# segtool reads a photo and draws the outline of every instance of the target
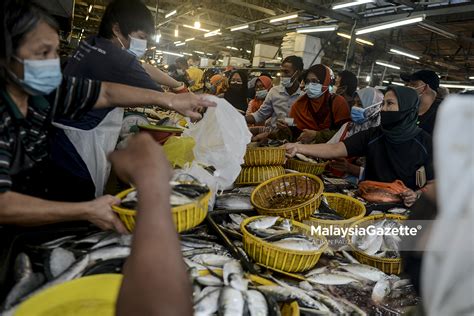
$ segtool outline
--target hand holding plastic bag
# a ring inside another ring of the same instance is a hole
[[[238,176],[240,172],[247,145],[250,141],[252,136],[248,128],[244,118],[233,106],[224,99],[218,98],[214,96],[208,96],[209,100],[213,101],[217,103],[217,107],[208,108],[202,119],[197,123],[191,126],[188,130],[184,131],[183,136],[194,138],[196,144],[194,148],[195,161],[204,165],[213,166],[216,170],[214,175],[217,179],[219,190],[225,189],[231,186]]]

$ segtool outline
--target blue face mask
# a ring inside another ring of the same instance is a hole
[[[266,90],[260,90],[256,91],[256,98],[259,99],[265,99],[267,95],[268,91]]]
[[[311,99],[319,98],[323,93],[322,88],[323,90],[323,86],[321,85],[323,84],[310,82],[311,83],[306,84],[305,88],[307,96]]]
[[[24,80],[17,78],[17,76],[10,72],[19,85],[21,85],[25,92],[31,95],[47,95],[57,88],[62,83],[62,76],[59,58],[42,60],[32,60],[28,59],[22,60],[15,56],[12,57],[24,66]]]
[[[127,50],[139,58],[143,57],[147,49],[147,40],[145,40],[129,36],[130,38],[130,48]]]
[[[365,113],[365,109],[364,109],[360,107],[353,106],[351,110],[351,118],[354,123],[359,124],[360,124],[366,121]]]

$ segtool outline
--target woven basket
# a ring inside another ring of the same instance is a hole
[[[286,152],[284,148],[274,147],[257,147],[255,148],[247,148],[246,153],[244,157],[244,166],[248,167],[251,166],[274,166],[278,165],[282,166],[285,162],[285,152]]]
[[[360,250],[352,244],[351,236],[347,235],[347,240],[351,247],[353,252],[354,256],[360,263],[369,265],[377,268],[387,274],[400,274],[402,270],[402,258],[381,258],[369,255]],[[365,217],[353,223],[350,227],[361,226],[365,226],[365,224],[373,224],[379,220],[388,219],[398,220],[402,221],[407,219],[407,217],[399,215],[389,214],[379,214]]]
[[[265,181],[278,176],[285,174],[285,169],[281,166],[256,166],[254,167],[242,167],[241,172],[235,182],[236,185],[257,185]]]
[[[302,173],[307,173],[315,175],[319,175],[323,173],[325,170],[326,166],[329,162],[318,163],[314,163],[301,161],[297,159],[288,159],[285,165],[286,168],[289,169],[298,171]]]
[[[366,210],[365,206],[363,203],[356,199],[343,194],[335,193],[323,193],[327,200],[330,207],[334,210],[341,216],[345,218],[344,220],[326,220],[320,219],[313,217],[308,218],[305,222],[306,225],[320,226],[323,228],[328,228],[331,226],[337,226],[343,228],[349,227],[353,223],[361,219],[365,216]]]
[[[314,267],[317,263],[321,255],[327,247],[327,240],[322,236],[312,236],[316,239],[320,240],[323,244],[321,248],[315,251],[302,251],[292,250],[276,246],[257,237],[250,233],[246,228],[247,224],[248,224],[255,220],[262,218],[264,216],[255,216],[244,220],[241,224],[241,229],[243,236],[244,249],[249,256],[258,263],[264,266],[274,269],[287,272],[301,272],[306,271]],[[310,227],[296,221],[292,221],[292,225],[302,232],[310,236]]]
[[[273,216],[279,216],[296,220],[301,221],[309,217],[319,207],[321,195],[324,188],[322,181],[317,177],[310,174],[294,173],[279,176],[266,181],[255,188],[251,195],[251,202],[259,214]],[[277,203],[278,199],[283,203],[293,200],[295,205],[285,206]]]
[[[172,213],[173,221],[178,232],[178,233],[186,231],[195,227],[204,221],[208,211],[208,204],[211,196],[211,192],[208,193],[191,203],[174,207],[172,209]],[[133,232],[135,225],[136,210],[125,209],[119,206],[112,206],[113,211],[117,213],[119,217],[129,231]],[[120,199],[125,197],[131,192],[135,190],[134,188],[130,188],[115,195]]]

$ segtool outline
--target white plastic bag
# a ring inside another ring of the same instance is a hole
[[[208,108],[202,120],[192,126],[187,130],[184,131],[183,136],[193,137],[196,143],[194,150],[195,161],[204,165],[213,166],[216,170],[214,175],[217,179],[218,186],[218,190],[222,190],[231,187],[241,171],[241,165],[244,161],[243,158],[245,154],[247,145],[250,141],[252,136],[248,128],[244,117],[229,103],[224,99],[218,98],[214,96],[207,97],[218,104],[216,107]]]

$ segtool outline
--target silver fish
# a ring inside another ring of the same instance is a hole
[[[178,192],[172,191],[172,193],[170,196],[170,202],[171,206],[178,206],[191,203],[193,202],[193,199],[190,198],[183,194]]]
[[[314,290],[311,290],[307,292],[307,293],[316,300],[322,303],[336,312],[337,315],[340,315],[345,314],[345,310],[343,306],[335,299],[329,295],[326,295]]]
[[[196,277],[196,281],[200,284],[204,286],[222,286],[223,284],[223,283],[222,279],[214,275],[210,274],[208,274],[208,275]]]
[[[225,316],[242,316],[244,312],[244,308],[245,302],[243,297],[242,292],[231,287],[228,286],[223,288],[220,294],[219,299],[219,314]]]
[[[411,283],[410,279],[403,279],[396,281],[392,286],[392,290],[395,289],[406,286],[410,284],[411,284]]]
[[[83,244],[96,244],[101,240],[105,238],[112,233],[108,232],[97,232],[99,233],[95,233],[77,241],[72,242],[76,245]]]
[[[46,242],[40,245],[39,248],[49,249],[53,249],[56,247],[58,247],[70,241],[77,236],[73,235],[68,235],[70,236],[66,236],[47,242]]]
[[[352,283],[357,283],[358,281],[357,279],[346,276],[329,273],[320,273],[322,274],[317,274],[307,279],[308,282],[326,285],[342,285]]]
[[[201,291],[194,305],[194,316],[206,316],[214,314],[218,311],[218,302],[220,294],[221,288],[208,286]]]
[[[306,239],[298,238],[287,238],[279,241],[273,242],[274,245],[280,247],[292,250],[305,251],[316,251],[320,249],[322,244],[318,244],[316,241],[312,242]]]
[[[243,194],[227,193],[229,194],[224,194],[216,197],[215,209],[232,210],[249,210],[254,209],[250,201],[250,196]]]
[[[296,287],[290,286],[267,285],[265,286],[258,286],[257,289],[262,292],[272,296],[278,301],[284,302],[292,300],[297,300],[299,304],[307,307],[314,308],[318,309],[322,311],[329,311],[329,309],[324,305],[318,302],[308,295],[302,290]]]
[[[341,266],[340,265],[340,269],[347,271],[355,275],[362,277],[371,281],[376,282],[381,278],[386,276],[386,274],[378,269],[374,267],[362,264],[350,264]]]
[[[275,225],[279,218],[280,217],[266,216],[264,217],[263,217],[253,221],[247,225],[250,229],[267,229]]]
[[[130,255],[131,249],[130,247],[120,246],[112,246],[114,247],[110,247],[97,249],[93,251],[89,254],[90,258],[90,260],[89,264],[93,264],[97,261],[101,260],[102,261],[113,259],[119,259],[126,258]]]
[[[404,214],[408,212],[408,209],[402,208],[392,208],[386,211],[389,213],[396,214]]]
[[[390,292],[391,291],[390,286],[390,280],[388,276],[381,278],[375,285],[372,291],[372,293],[371,297],[373,302],[377,304],[381,303],[384,299]]]
[[[355,264],[359,264],[361,263],[347,252],[348,251],[343,250],[341,251],[344,257],[350,262]]]
[[[238,290],[242,291],[246,291],[248,286],[248,280],[244,279],[244,274],[243,269],[239,261],[235,260],[230,261],[225,263],[223,267],[223,278],[225,286],[230,286]]]
[[[75,262],[76,258],[72,252],[60,247],[53,249],[49,258],[49,270],[53,278],[57,277],[67,269]]]
[[[234,259],[227,256],[218,255],[214,254],[200,254],[202,255],[197,255],[191,258],[191,260],[202,265],[208,266],[219,267],[223,267],[225,263],[226,263]]]
[[[260,292],[256,290],[250,290],[246,292],[245,293],[245,298],[247,302],[250,315],[251,316],[267,316],[269,312],[268,307],[268,305],[265,296]]]
[[[300,160],[305,162],[316,163],[317,163],[317,161],[302,154],[298,153],[294,156]]]
[[[311,291],[313,290],[313,286],[307,281],[302,281],[300,282],[299,282],[298,286],[303,290],[307,291]]]
[[[40,286],[44,281],[44,276],[40,273],[33,273],[30,260],[28,256],[24,253],[20,253],[17,257],[15,261],[15,279],[16,283],[10,291],[7,296],[4,302],[3,307],[5,310],[10,308],[26,295],[28,294]]]

